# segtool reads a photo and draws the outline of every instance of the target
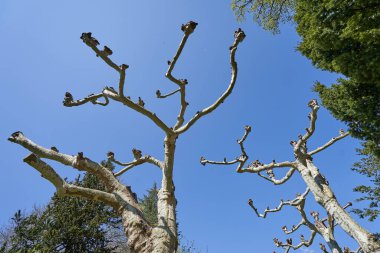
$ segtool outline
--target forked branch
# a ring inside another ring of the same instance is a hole
[[[208,160],[203,157],[201,157],[200,162],[203,165],[210,164],[223,165],[227,165],[238,164],[237,170],[241,169],[249,158],[245,150],[244,143],[247,137],[251,131],[251,126],[247,126],[249,125],[245,126],[245,131],[241,139],[238,139],[237,142],[239,144],[241,151],[241,155],[233,160],[229,161],[228,162],[226,158],[225,157],[223,161],[216,161]]]
[[[64,165],[70,166],[78,170],[85,171],[96,175],[108,185],[112,180],[116,180],[112,173],[108,169],[84,156],[82,152],[78,152],[76,156],[69,155],[59,152],[57,148],[55,147],[48,149],[38,145],[26,137],[24,136],[22,132],[19,131],[12,134],[8,139],[10,141],[18,144],[22,146],[31,152],[39,157],[48,159],[56,161]]]
[[[249,199],[248,203],[254,211],[259,218],[266,218],[267,214],[281,211],[284,206],[299,206],[304,204],[305,200],[306,197],[310,190],[307,188],[305,192],[302,194],[298,195],[295,199],[286,201],[281,200],[279,205],[278,206],[278,207],[271,209],[268,206],[261,215],[253,204],[253,200],[251,199]]]
[[[238,69],[237,64],[235,58],[236,51],[239,44],[243,41],[245,37],[245,33],[239,28],[235,33],[234,35],[235,39],[231,47],[230,48],[230,53],[231,75],[231,80],[229,85],[225,92],[211,105],[208,107],[202,110],[197,112],[186,124],[178,128],[175,132],[179,134],[184,132],[188,130],[194,123],[202,117],[210,113],[215,110],[218,106],[222,104],[225,100],[232,92],[236,82]]]
[[[40,172],[42,177],[43,177],[52,183],[56,187],[58,195],[67,196],[75,196],[85,198],[90,200],[94,200],[101,201],[113,207],[117,207],[118,203],[114,195],[103,191],[82,187],[65,182],[56,172],[52,167],[40,159],[37,155],[33,153],[24,158],[24,162],[25,162],[35,169]]]
[[[116,173],[114,173],[115,176],[119,176],[136,166],[146,163],[149,163],[154,165],[161,169],[163,169],[163,162],[149,155],[146,155],[142,156],[142,152],[140,150],[136,149],[132,149],[133,157],[134,155],[134,160],[130,162],[126,163],[120,162],[119,160],[115,159],[114,153],[110,150],[107,154],[108,161],[125,167]]]

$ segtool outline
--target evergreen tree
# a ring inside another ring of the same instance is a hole
[[[103,203],[71,197],[60,197],[55,193],[51,200],[47,206],[41,210],[36,209],[28,216],[19,211],[15,215],[12,219],[13,227],[12,234],[8,240],[3,243],[3,252],[31,252],[35,251],[42,252],[97,252],[102,253],[111,252],[117,248],[112,246],[112,238],[108,237],[109,231],[116,229],[121,229],[121,222],[114,210]],[[95,175],[85,174],[82,178],[78,177],[74,182],[75,185],[101,190],[105,188]]]

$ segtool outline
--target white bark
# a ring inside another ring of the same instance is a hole
[[[274,240],[277,247],[283,247],[287,253],[290,249],[297,249],[303,246],[310,246],[316,233],[320,234],[325,240],[332,252],[337,253],[341,253],[342,249],[338,244],[334,237],[334,227],[337,224],[359,244],[362,252],[367,253],[380,253],[380,242],[376,240],[374,236],[353,220],[353,219],[338,202],[327,181],[312,162],[312,156],[326,149],[336,142],[346,137],[350,134],[340,129],[339,136],[335,137],[320,147],[310,152],[307,151],[307,141],[314,133],[316,126],[317,113],[319,108],[318,102],[314,99],[307,104],[312,109],[309,115],[310,123],[304,135],[299,135],[298,140],[290,142],[294,150],[295,161],[291,162],[287,161],[279,163],[275,161],[267,164],[264,164],[257,160],[246,166],[248,156],[244,149],[243,143],[245,139],[250,131],[250,127],[246,127],[245,134],[239,143],[242,153],[239,157],[231,161],[216,161],[208,160],[202,157],[200,162],[204,165],[209,164],[225,165],[238,164],[236,171],[239,173],[254,173],[276,185],[282,184],[288,181],[297,170],[301,175],[308,188],[312,193],[315,199],[328,213],[328,219],[324,219],[320,220],[317,213],[313,211],[315,222],[313,225],[308,219],[304,211],[304,201],[302,196],[292,201],[281,202],[278,208],[270,209],[266,209],[263,214],[259,214],[251,199],[248,202],[258,217],[265,218],[267,213],[280,211],[284,205],[296,206],[302,217],[301,222],[291,230],[288,231],[284,225],[283,231],[288,234],[292,233],[302,226],[307,226],[310,230],[312,235],[311,239],[307,241],[302,237],[302,242],[297,245],[293,245],[291,239],[285,243],[281,243],[276,237]],[[276,179],[274,169],[280,169],[283,168],[290,168],[282,179]],[[325,253],[327,251],[322,244],[321,248]],[[265,171],[269,176],[262,175]],[[330,223],[325,225],[326,220]]]
[[[8,139],[32,152],[24,161],[40,172],[42,176],[48,180],[56,187],[59,194],[63,195],[81,197],[93,200],[101,201],[113,207],[119,213],[122,218],[125,233],[128,239],[128,246],[135,253],[174,253],[178,246],[178,235],[177,231],[175,187],[173,180],[173,176],[176,140],[180,135],[188,130],[199,119],[215,110],[231,93],[235,85],[237,74],[237,64],[235,60],[235,55],[238,44],[244,40],[245,36],[244,32],[239,28],[235,33],[235,38],[230,50],[231,80],[227,89],[215,103],[195,115],[189,122],[184,125],[184,117],[187,107],[185,86],[187,83],[187,79],[177,79],[172,76],[172,72],[189,36],[196,29],[197,23],[191,21],[181,27],[184,36],[166,74],[169,79],[179,86],[178,90],[163,96],[157,90],[157,98],[164,98],[180,92],[180,111],[175,125],[171,128],[165,123],[153,112],[145,108],[145,102],[140,98],[135,104],[130,97],[124,95],[124,88],[127,65],[123,64],[119,66],[108,57],[112,54],[112,50],[105,46],[103,50],[98,49],[99,42],[89,33],[83,33],[81,38],[102,60],[119,74],[119,84],[118,91],[111,87],[105,87],[100,94],[92,94],[83,99],[75,100],[70,93],[66,92],[63,104],[68,107],[80,106],[89,103],[105,106],[112,100],[119,102],[150,119],[153,123],[165,133],[164,148],[164,162],[149,155],[142,156],[141,151],[133,149],[134,158],[132,162],[124,163],[116,160],[112,151],[107,154],[109,161],[125,167],[118,172],[113,173],[108,169],[84,156],[81,151],[75,156],[60,153],[55,147],[48,149],[38,145],[27,138],[20,132],[16,132]],[[157,215],[158,221],[157,225],[148,224],[138,205],[136,196],[129,187],[122,184],[117,177],[144,163],[149,163],[161,169],[162,173],[161,188],[158,193]],[[53,160],[67,166],[96,175],[105,185],[106,191],[100,191],[69,184],[62,179],[51,166],[42,161],[41,158]]]

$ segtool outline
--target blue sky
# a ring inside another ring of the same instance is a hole
[[[198,22],[197,30],[191,37],[174,71],[175,76],[189,79],[187,91],[189,105],[186,119],[215,100],[226,88],[230,78],[229,49],[235,28],[242,27],[248,37],[237,51],[239,73],[235,90],[225,103],[212,114],[203,118],[178,141],[175,165],[175,179],[180,229],[186,240],[191,241],[203,252],[272,252],[275,248],[272,241],[273,237],[286,238],[281,230],[282,226],[296,224],[299,220],[297,213],[289,208],[264,220],[259,220],[246,203],[251,197],[260,209],[277,205],[280,198],[289,199],[306,187],[297,175],[284,186],[275,187],[254,175],[236,174],[233,167],[200,166],[199,158],[203,155],[211,159],[227,157],[232,158],[240,153],[235,140],[240,137],[246,124],[252,125],[253,130],[246,143],[250,158],[265,161],[281,161],[293,158],[290,142],[308,125],[306,103],[317,95],[310,89],[316,80],[330,85],[338,75],[314,69],[310,62],[295,50],[299,39],[292,25],[283,26],[281,34],[275,36],[254,25],[249,19],[242,23],[237,22],[231,10],[229,1],[174,0],[158,1],[56,1],[38,0],[32,1],[2,0],[0,4],[0,24],[2,56],[0,62],[0,83],[3,93],[0,103],[1,120],[0,129],[1,168],[0,187],[2,202],[0,209],[0,224],[5,224],[18,209],[31,210],[32,206],[46,204],[55,188],[21,160],[29,153],[6,140],[12,132],[19,130],[36,142],[47,147],[56,146],[64,153],[74,154],[81,150],[90,158],[97,161],[105,159],[107,151],[112,150],[119,157],[131,158],[131,149],[135,147],[162,159],[163,133],[145,118],[112,101],[107,107],[88,105],[75,108],[62,107],[64,92],[69,91],[77,98],[98,92],[105,86],[116,86],[118,75],[100,60],[79,38],[82,32],[91,31],[101,44],[109,46],[113,51],[112,60],[130,65],[126,79],[126,94],[135,99],[140,96],[145,100],[146,106],[171,125],[175,122],[179,104],[178,95],[164,100],[155,99],[155,91],[171,92],[176,87],[164,78],[168,60],[172,58],[182,36],[180,25],[190,20]],[[358,159],[355,150],[359,143],[349,137],[315,157],[315,162],[329,181],[338,198],[343,204],[359,196],[351,191],[356,184],[368,182],[349,168]],[[141,196],[155,181],[160,182],[160,172],[148,165],[139,167],[122,176],[122,180],[129,185]],[[322,107],[317,124],[317,131],[308,146],[315,147],[331,139],[343,126]],[[62,176],[73,178],[76,174],[74,170],[52,163]],[[339,230],[338,238],[342,245],[357,246]],[[359,221],[371,231],[375,231],[377,224]],[[320,210],[310,198],[308,210]],[[311,248],[318,252],[319,238]]]

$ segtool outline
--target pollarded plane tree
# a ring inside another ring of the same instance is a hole
[[[271,163],[263,164],[258,159],[249,164],[247,163],[249,158],[243,144],[251,131],[251,126],[245,126],[245,132],[242,138],[237,141],[240,146],[241,151],[241,155],[234,160],[228,161],[226,158],[222,161],[216,161],[208,160],[202,157],[200,162],[204,165],[208,164],[227,165],[237,164],[237,173],[254,173],[277,186],[286,183],[297,171],[308,186],[303,194],[297,194],[296,199],[285,201],[281,200],[280,204],[275,208],[271,209],[268,207],[263,213],[259,213],[251,198],[248,203],[259,218],[266,218],[268,214],[281,211],[284,206],[291,206],[297,209],[301,217],[300,222],[289,229],[285,226],[281,229],[287,234],[292,234],[302,227],[307,227],[310,231],[310,237],[306,238],[300,234],[300,242],[297,244],[290,238],[283,242],[276,238],[274,238],[275,245],[284,249],[286,253],[292,249],[296,250],[304,246],[309,247],[317,234],[321,235],[333,253],[352,252],[347,248],[342,249],[337,242],[334,235],[334,229],[337,224],[359,244],[359,249],[355,252],[361,252],[365,253],[380,252],[380,244],[376,237],[358,224],[353,219],[345,210],[351,203],[343,206],[338,202],[326,179],[319,170],[313,163],[313,156],[329,147],[350,134],[340,129],[338,136],[333,138],[322,146],[308,152],[307,142],[312,136],[315,131],[316,126],[317,114],[319,107],[317,100],[313,99],[308,104],[311,109],[309,116],[310,126],[306,129],[306,133],[298,136],[298,140],[294,140],[290,142],[293,148],[295,160],[291,161],[277,162],[274,159]],[[308,216],[304,210],[307,195],[310,191],[317,202],[327,211],[327,218],[320,218],[319,213],[314,211]],[[285,168],[289,168],[282,178],[276,178],[274,171],[277,169],[282,170]],[[321,248],[325,253],[329,252],[322,243]]]
[[[175,187],[173,180],[173,174],[176,144],[177,138],[191,128],[199,119],[215,110],[230,95],[234,88],[237,76],[237,64],[235,60],[235,56],[238,45],[244,40],[245,34],[241,29],[235,30],[234,39],[230,50],[231,79],[227,88],[221,96],[210,106],[199,111],[185,123],[185,114],[188,104],[186,97],[187,80],[174,77],[172,73],[174,68],[189,37],[196,28],[197,23],[191,21],[181,26],[184,35],[172,60],[168,62],[168,69],[165,76],[177,86],[176,90],[168,94],[163,94],[159,91],[155,92],[158,98],[165,98],[178,93],[180,97],[180,108],[176,123],[172,127],[161,120],[157,115],[147,108],[144,101],[139,97],[136,102],[126,95],[124,89],[126,73],[129,65],[123,64],[119,66],[109,58],[113,51],[105,45],[103,49],[98,49],[99,43],[90,33],[83,33],[81,39],[88,46],[108,65],[119,74],[119,81],[117,90],[111,87],[105,87],[99,94],[92,94],[82,99],[75,100],[71,94],[67,91],[63,102],[64,106],[73,107],[90,103],[104,106],[108,105],[110,100],[116,101],[145,116],[165,133],[163,161],[150,155],[144,155],[139,149],[132,149],[133,160],[129,162],[122,162],[116,158],[115,154],[111,151],[107,153],[108,160],[119,166],[124,166],[117,172],[113,172],[85,156],[83,152],[73,155],[60,153],[56,147],[46,148],[35,143],[28,138],[20,131],[13,133],[9,139],[10,141],[20,145],[32,152],[23,160],[28,164],[41,173],[41,175],[55,186],[59,195],[64,196],[74,196],[103,202],[113,207],[119,213],[122,218],[125,233],[128,239],[128,246],[136,253],[144,252],[165,253],[176,251],[178,243],[176,213]],[[144,216],[140,208],[135,194],[130,187],[120,182],[119,177],[133,168],[145,163],[149,163],[162,171],[162,179],[161,186],[157,194],[158,198],[158,224],[150,224]],[[85,171],[95,175],[105,184],[107,190],[103,191],[77,186],[68,183],[48,164],[41,159],[52,160],[81,171]]]

